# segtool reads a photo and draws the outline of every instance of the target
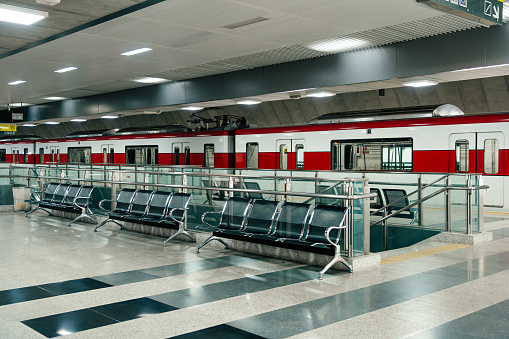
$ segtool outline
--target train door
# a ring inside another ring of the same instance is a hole
[[[112,144],[103,144],[102,146],[101,144],[102,158],[102,163],[105,164],[114,164],[114,145]]]
[[[504,144],[504,136],[502,132],[481,132],[477,133],[459,133],[450,135],[449,144],[449,149],[453,151],[454,157],[454,161],[449,164],[454,164],[454,168],[450,168],[450,173],[479,173],[483,174],[483,183],[490,186],[489,193],[485,195],[484,205],[492,207],[503,207],[504,203],[504,167],[504,162],[501,158],[502,154],[499,150]]]
[[[188,142],[181,142],[177,143],[172,143],[173,157],[173,164],[176,165],[190,165],[190,143]]]
[[[17,147],[13,147],[11,148],[12,154],[12,163],[18,163],[20,162],[19,155],[19,148]]]
[[[50,162],[55,163],[59,163],[60,161],[60,151],[58,146],[50,146]]]
[[[278,139],[276,142],[276,148],[278,152],[276,168],[283,170],[304,169],[305,139]]]

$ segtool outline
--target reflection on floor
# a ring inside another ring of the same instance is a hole
[[[432,252],[425,256],[412,256],[402,261],[392,262],[371,271],[349,273],[330,270],[322,282],[315,279],[320,268],[212,247],[195,254],[195,244],[177,241],[163,248],[159,237],[149,236],[105,226],[102,232],[94,234],[92,225],[80,223],[67,228],[66,220],[37,213],[27,220],[21,213],[2,213],[0,221],[0,268],[0,338],[48,338],[67,335],[73,338],[270,338],[303,337],[410,338],[500,338],[509,337],[509,220],[505,218],[485,217],[485,229],[494,233],[495,240],[489,244]]]

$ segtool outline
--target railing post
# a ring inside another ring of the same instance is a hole
[[[423,194],[422,190],[423,184],[423,174],[419,174],[418,177],[418,190],[419,188],[418,195],[418,200],[420,201],[422,200]],[[424,225],[423,216],[423,203],[421,202],[418,205],[418,224],[419,226],[423,226]]]
[[[284,191],[287,192],[291,192],[291,179],[287,178],[285,180]],[[291,200],[291,196],[284,195],[283,200],[284,201],[290,202]]]
[[[232,176],[229,176],[228,179],[228,188],[234,188],[234,181]],[[229,197],[233,197],[233,193],[234,194],[232,191],[228,191],[227,193],[226,191],[226,195],[227,199]]]
[[[144,169],[144,182],[146,185],[149,181],[149,178],[146,167]],[[148,188],[149,187],[145,185],[143,188],[143,189],[147,190]]]
[[[452,183],[451,177],[450,175],[446,177],[445,184],[446,188],[445,195],[445,212],[446,232],[452,232],[452,190],[448,189],[450,188]]]
[[[468,186],[467,193],[467,234],[471,235],[472,233],[472,197],[471,182],[471,177],[472,176],[468,175],[467,180],[467,188]]]
[[[388,230],[387,219],[382,222],[383,244],[382,243],[383,248],[383,251],[387,251],[388,249]],[[387,208],[385,208],[384,207],[382,216],[385,218],[387,215]]]
[[[477,190],[478,198],[478,218],[479,228],[479,232],[484,232],[484,198],[485,190],[483,189],[479,190]]]
[[[111,182],[112,180],[111,187],[111,192],[112,205],[111,207],[113,211],[116,207],[116,202],[115,200],[117,195],[116,192],[115,176],[115,172],[113,170],[111,173]],[[120,178],[120,174],[119,172],[119,176]]]
[[[348,218],[347,233],[348,243],[348,247],[347,251],[348,255],[349,258],[353,258],[354,254],[354,232],[353,228],[354,224],[354,200],[352,199],[353,195],[353,182],[351,181],[349,182],[348,191],[348,197],[349,195],[348,204],[349,209]]]
[[[370,252],[370,198],[364,198],[363,200],[364,208],[363,206],[364,216],[364,254],[369,254]],[[369,181],[366,179],[363,184],[364,186],[364,194],[370,194]],[[363,174],[364,179],[365,178],[365,174]]]
[[[184,174],[182,176],[182,186],[187,186],[187,176],[188,175]],[[178,189],[183,193],[187,193],[187,188],[185,187],[181,188],[183,189]]]

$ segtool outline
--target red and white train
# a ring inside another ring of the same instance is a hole
[[[307,170],[414,172],[427,173],[483,173],[484,184],[490,185],[490,190],[485,199],[486,206],[501,207],[509,210],[509,203],[505,203],[505,178],[509,173],[506,162],[509,147],[504,135],[509,133],[509,114],[457,115],[459,110],[451,105],[443,105],[437,108],[424,108],[408,110],[402,116],[392,112],[382,112],[388,115],[371,119],[358,114],[352,119],[328,115],[306,126],[217,130],[98,136],[74,136],[63,139],[0,141],[0,162],[38,164],[54,162],[67,163],[166,165],[197,165],[217,168]]]

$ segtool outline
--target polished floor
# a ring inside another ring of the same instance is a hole
[[[114,224],[108,224],[95,233],[91,224],[77,223],[67,228],[67,220],[37,212],[27,218],[20,213],[0,213],[0,338],[50,338],[64,335],[70,338],[381,338],[509,338],[509,220],[498,216],[486,216],[485,229],[494,233],[494,242],[394,262],[369,271],[349,273],[331,270],[322,282],[316,279],[320,268],[247,254],[211,246],[195,254],[196,244],[176,240],[163,247],[163,238],[121,230]]]

